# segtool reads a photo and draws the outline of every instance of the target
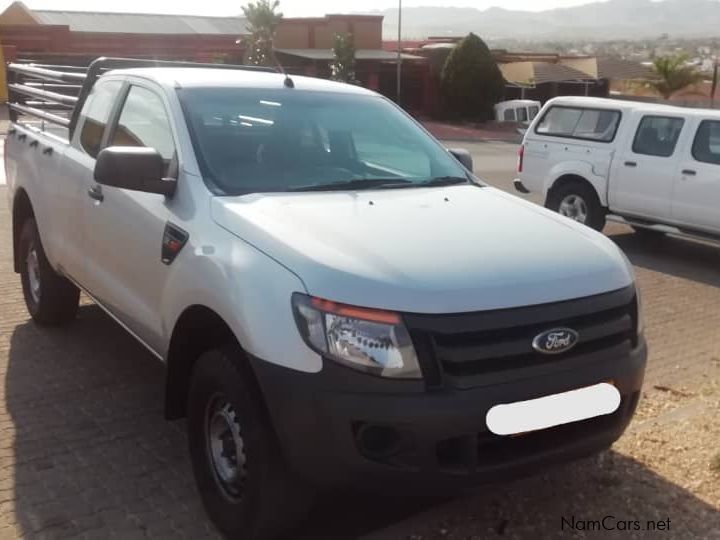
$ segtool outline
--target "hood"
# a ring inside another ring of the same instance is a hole
[[[309,294],[343,303],[415,313],[454,313],[535,305],[584,297],[624,288],[633,282],[632,272],[619,249],[606,237],[536,205],[490,187],[463,185],[453,187],[346,192],[278,193],[213,198],[212,217],[222,227],[251,244],[295,273],[304,283]]]

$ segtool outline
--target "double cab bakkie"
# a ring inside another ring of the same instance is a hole
[[[315,492],[350,487],[377,493],[454,493],[604,450],[620,437],[633,415],[641,390],[647,353],[632,266],[610,239],[578,223],[486,185],[474,176],[469,153],[444,148],[406,113],[384,97],[357,86],[254,69],[163,64],[109,58],[92,63],[70,115],[22,101],[62,99],[24,83],[22,77],[60,76],[47,67],[11,65],[14,121],[6,143],[7,194],[12,207],[14,255],[29,312],[38,325],[69,324],[76,315],[80,289],[166,365],[165,410],[168,419],[187,417],[189,450],[200,495],[211,518],[225,535],[247,539],[275,537],[302,517]]]
[[[549,101],[527,131],[520,151],[519,172],[516,188],[523,193],[537,193],[543,195],[546,207],[601,231],[608,219],[629,224],[639,232],[647,234],[672,234],[720,240],[720,115],[718,111],[597,98],[561,97]]]

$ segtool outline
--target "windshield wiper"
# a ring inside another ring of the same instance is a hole
[[[288,191],[296,192],[319,191],[336,191],[379,188],[387,189],[392,188],[412,187],[413,183],[411,181],[398,178],[396,179],[358,179],[346,181],[339,181],[322,184],[316,184],[289,188]]]
[[[455,176],[442,176],[430,179],[417,184],[417,185],[425,187],[446,186],[464,184],[471,183],[467,177]]]

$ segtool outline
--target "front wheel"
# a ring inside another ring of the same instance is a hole
[[[290,474],[282,456],[260,394],[248,370],[238,362],[243,362],[244,355],[240,347],[231,345],[207,352],[198,358],[194,370],[188,398],[188,431],[189,447],[195,478],[204,505],[211,519],[226,537],[246,540],[269,539],[287,531],[308,510],[311,499]]]
[[[546,207],[566,217],[600,231],[606,226],[606,213],[599,200],[593,188],[581,183],[573,182],[564,185],[549,194]]]
[[[72,283],[53,269],[46,256],[42,245],[35,220],[29,217],[24,223],[21,230],[19,242],[19,254],[21,262],[20,270],[23,293],[27,308],[32,318],[37,324],[49,326],[66,324],[76,317],[79,304],[79,289]]]

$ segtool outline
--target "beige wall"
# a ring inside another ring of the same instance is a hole
[[[348,33],[350,30],[350,26],[346,21],[340,20],[335,20],[331,19],[328,24],[322,25],[317,25],[315,33],[315,48],[324,49],[332,48],[334,35],[339,34]]]
[[[370,21],[355,21],[353,25],[354,27],[354,31],[355,47],[359,49],[382,49],[382,20],[372,20]]]
[[[513,63],[502,64],[498,65],[504,77],[507,82],[527,85],[534,84],[534,70],[532,62],[511,62]]]
[[[305,48],[328,49],[332,48],[335,34],[348,33],[353,32],[356,49],[382,49],[382,18],[373,18],[337,15],[331,15],[324,18],[292,19],[282,21],[276,31],[275,46],[279,48]]]
[[[594,78],[598,79],[598,73],[597,58],[561,58],[559,63],[587,74]]]
[[[275,47],[280,48],[310,48],[309,38],[310,30],[309,25],[292,23],[281,23],[277,29],[274,41]]]

